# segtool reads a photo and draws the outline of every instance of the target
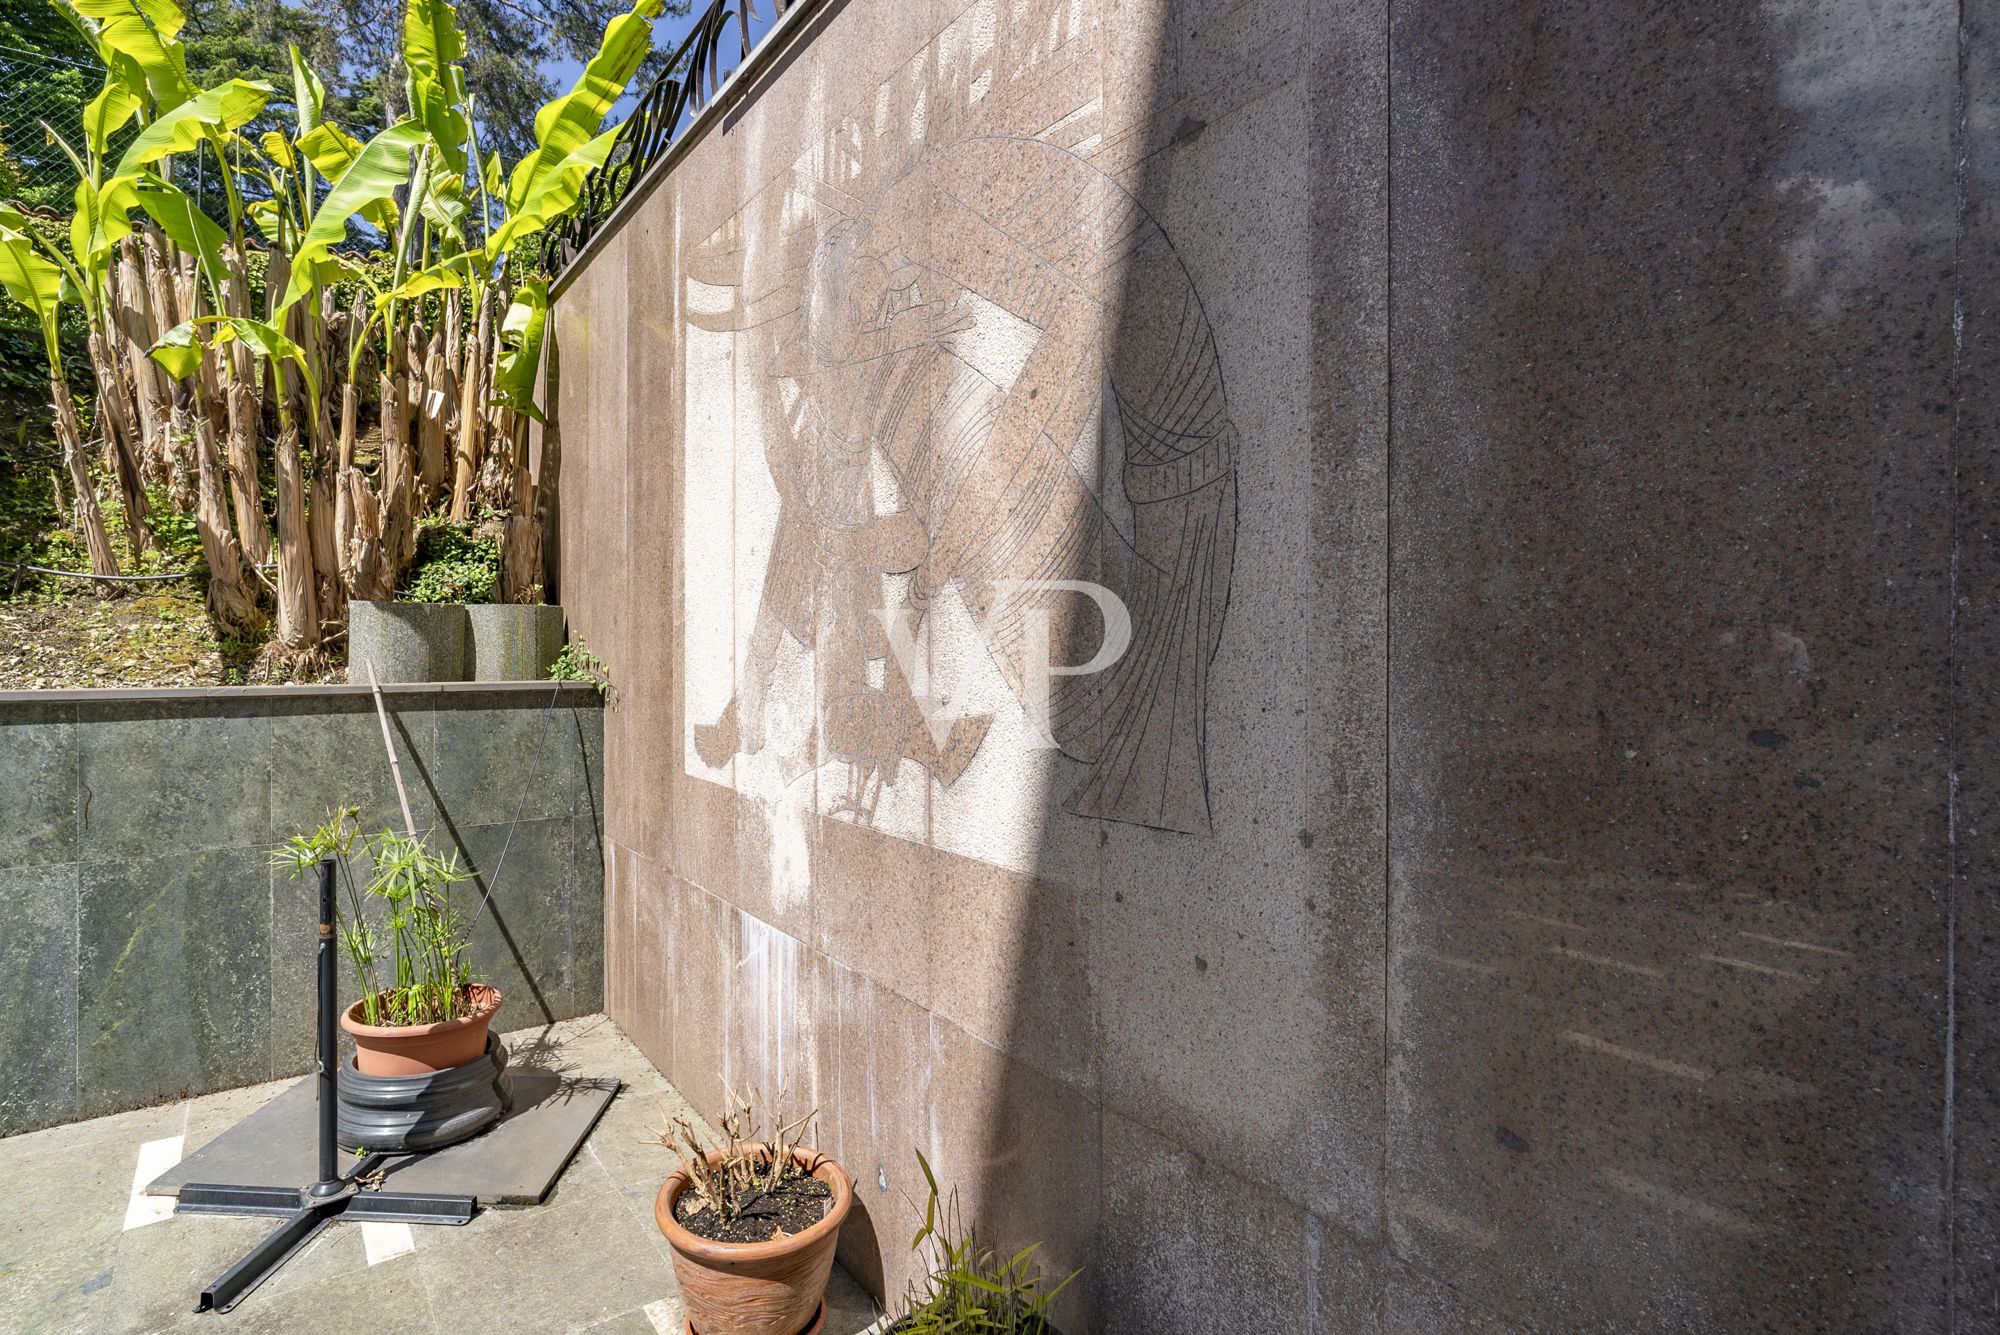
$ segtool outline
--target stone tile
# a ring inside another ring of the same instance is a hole
[[[140,1144],[182,1133],[186,1110],[179,1104],[61,1126],[0,1140],[0,1174],[10,1193],[9,1208],[0,1220],[0,1300],[5,1302],[10,1322],[23,1330],[88,1331],[78,1315],[85,1302],[113,1281],[112,1253],[123,1223]]]
[[[306,1071],[316,1054],[318,889],[315,875],[296,879],[286,867],[273,866],[269,871],[271,909],[270,934],[271,984],[271,1045],[268,1075],[279,1076]],[[337,872],[336,893],[340,914],[348,914],[351,898],[365,887],[369,864],[365,856],[357,856]],[[359,998],[362,990],[344,953],[337,964],[340,998],[344,1006]]]
[[[864,1289],[880,1298],[901,1296],[918,1271],[908,1244],[920,1221],[925,1189],[916,1153],[920,1149],[935,1162],[940,1149],[932,1089],[936,1062],[931,1016],[906,998],[857,973],[835,966],[831,975],[833,990],[826,1023],[826,1072],[820,1092],[819,1147],[839,1160],[854,1180],[856,1202],[842,1230],[838,1258]]]
[[[459,827],[523,820],[570,816],[578,794],[586,789],[586,757],[578,742],[578,727],[568,718],[573,709],[598,709],[569,700],[554,685],[530,706],[512,692],[501,705],[479,695],[454,694],[437,696],[431,712],[436,739],[435,761],[428,777],[446,820]]]
[[[222,849],[82,866],[80,883],[78,1109],[91,1113],[269,1078],[271,1026],[271,911],[266,848]]]
[[[949,944],[934,966],[936,1013],[1013,1057],[1087,1092],[1097,1088],[1098,1052],[1085,894],[1069,885],[938,852],[933,934],[936,941]]]
[[[1162,883],[1154,893],[1101,896],[1090,925],[1091,975],[1098,1030],[1100,1086],[1106,1107],[1184,1136],[1225,1167],[1330,1219],[1372,1220],[1380,1187],[1380,1140],[1347,1120],[1349,1082],[1359,1074],[1349,1027],[1371,1032],[1379,1019],[1332,1009],[1325,988],[1338,960],[1303,939],[1284,949],[1268,944],[1249,928],[1177,911],[1175,886]]]
[[[832,1051],[824,1029],[835,986],[832,963],[798,939],[739,909],[726,911],[735,914],[735,956],[724,997],[726,1046],[721,1071],[723,1086],[747,1100],[756,1094],[773,1103],[782,1092],[787,1107],[801,1111],[818,1105]]]
[[[565,819],[548,819],[460,828],[462,865],[476,875],[454,889],[454,901],[473,921],[467,947],[474,972],[502,990],[511,1025],[563,1019],[573,1015],[568,894],[571,873],[570,822]]]
[[[327,820],[330,812],[348,806],[360,808],[357,819],[363,831],[404,830],[402,812],[373,699],[363,694],[289,700],[283,712],[272,711],[269,720],[271,826],[278,839],[305,835]],[[438,807],[424,778],[434,752],[434,728],[430,708],[413,703],[422,698],[390,691],[383,698],[414,821],[421,832],[438,823]]]
[[[1955,6],[1913,3],[1869,41],[1848,14],[1740,9],[1638,29],[1613,9],[1529,37],[1511,5],[1401,5],[1393,16],[1394,471],[1391,479],[1389,1211],[1396,1252],[1476,1304],[1529,1328],[1944,1329],[1949,1299],[1941,1074],[1949,1016],[1933,978],[1947,946],[1955,760],[1954,629],[1960,551],[1957,347],[1959,15]],[[1891,215],[1791,183],[1858,181]],[[1861,245],[1870,217],[1893,229],[1893,244]]]
[[[934,906],[944,854],[843,820],[822,818],[816,824],[810,909],[811,940],[815,948],[925,1007],[931,1006],[937,924]]]
[[[0,1066],[8,1075],[0,1090],[0,1134],[10,1135],[63,1121],[73,1115],[77,1092],[78,990],[78,866],[70,865],[0,869],[0,1044]]]
[[[642,922],[657,923],[652,934],[640,938],[655,943],[641,962],[642,973],[649,969],[665,984],[650,1004],[673,1060],[667,1074],[704,1116],[715,1116],[724,1104],[726,1076],[734,1049],[737,972],[743,952],[741,937],[744,915],[725,901],[669,874],[658,882],[657,918],[642,917]]]
[[[432,1312],[480,1311],[482,1332],[574,1332],[677,1292],[668,1260],[654,1245],[595,1160],[575,1160],[544,1204],[524,1211],[486,1211],[461,1228],[425,1230],[417,1239],[416,1269]],[[587,1284],[552,1283],[555,1276],[590,1277]],[[533,1266],[522,1265],[522,1257],[534,1257]]]
[[[936,1056],[929,1093],[937,1143],[933,1166],[943,1184],[957,1184],[968,1223],[983,1243],[1005,1257],[1036,1244],[1038,1262],[1051,1287],[1074,1273],[1053,1315],[1064,1330],[1095,1329],[1099,1320],[1099,1276],[1095,1273],[1102,1178],[1100,1108],[1087,1095],[1016,1060],[944,1021],[932,1020],[932,1046]]]
[[[606,929],[605,868],[598,821],[587,815],[572,815],[568,822],[567,838],[569,854],[567,890],[568,896],[570,1007],[573,1014],[592,1014],[605,1010]]]
[[[0,866],[47,865],[78,859],[79,757],[74,704],[9,706],[0,727],[0,776]]]
[[[1525,1329],[1469,1302],[1445,1283],[1399,1266],[1390,1267],[1382,1297],[1382,1331],[1387,1335],[1524,1335]]]
[[[77,738],[85,808],[81,816],[80,857],[87,862],[149,857],[160,852],[163,831],[179,831],[182,847],[229,848],[270,842],[272,835],[269,794],[271,757],[268,725],[261,716],[227,713],[210,702],[154,700],[92,703],[78,706]]]
[[[1100,1290],[1106,1333],[1169,1330],[1185,1333],[1300,1330],[1307,1328],[1307,1219],[1304,1211],[1108,1109],[1103,1116],[1102,1195],[1099,1211]]]
[[[368,1267],[359,1227],[336,1225],[323,1235],[315,1254],[289,1263],[287,1268],[316,1260],[333,1272],[313,1275],[310,1263],[295,1276],[282,1271],[226,1317],[236,1330],[273,1334],[304,1329],[341,1335],[368,1335],[390,1323],[420,1332],[441,1332],[454,1328],[438,1317],[416,1257],[408,1256]],[[175,1330],[201,1330],[200,1317],[185,1318]],[[417,1226],[413,1234],[463,1231]]]

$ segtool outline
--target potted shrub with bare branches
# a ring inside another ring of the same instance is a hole
[[[816,1335],[825,1324],[823,1300],[841,1225],[853,1201],[849,1177],[834,1160],[801,1143],[816,1110],[788,1123],[784,1117],[782,1093],[775,1113],[756,1098],[769,1138],[753,1140],[758,1124],[750,1102],[730,1092],[728,1112],[718,1121],[722,1144],[710,1148],[685,1119],[663,1119],[656,1142],[675,1151],[682,1162],[656,1195],[656,1222],[671,1247],[673,1265],[694,1335]]]

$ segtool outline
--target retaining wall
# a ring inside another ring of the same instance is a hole
[[[1500,0],[826,0],[738,81],[669,169],[635,191],[556,294],[563,604],[624,694],[606,735],[608,1011],[703,1109],[730,1083],[793,1087],[858,1183],[841,1255],[867,1281],[901,1293],[922,1148],[990,1242],[1083,1273],[1064,1298],[1063,1329],[1126,1332],[1990,1330],[2000,1285],[2000,914],[1995,895],[2000,323],[2000,51],[1992,3],[1585,5]],[[1105,631],[1085,597],[1038,593],[999,613],[1003,586],[1027,579],[1090,582],[1120,595],[1134,635],[1117,667],[1053,684],[1048,738],[1028,718],[1040,610],[1062,664],[1090,659]]]
[[[358,806],[365,829],[404,828],[373,699],[366,686],[0,693],[0,1135],[306,1071],[313,1054],[315,888],[270,865],[274,848],[340,806]],[[472,932],[472,964],[504,992],[507,1028],[601,1010],[601,702],[588,686],[548,683],[384,686],[413,819],[435,850],[453,850],[478,877],[457,891],[469,911],[490,886],[492,899]]]

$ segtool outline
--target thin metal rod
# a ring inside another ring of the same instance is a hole
[[[374,662],[371,657],[368,661],[370,682],[386,749],[406,826],[406,833],[413,842],[417,836],[396,751],[388,722],[382,693],[376,675]]]

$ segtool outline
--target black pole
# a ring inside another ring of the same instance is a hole
[[[319,1121],[318,1156],[318,1180],[311,1189],[311,1195],[321,1197],[337,1194],[344,1188],[338,1174],[336,1133],[338,1048],[336,1019],[338,1011],[335,904],[335,859],[329,856],[319,862],[318,998],[317,1033],[319,1065],[317,1087]]]

